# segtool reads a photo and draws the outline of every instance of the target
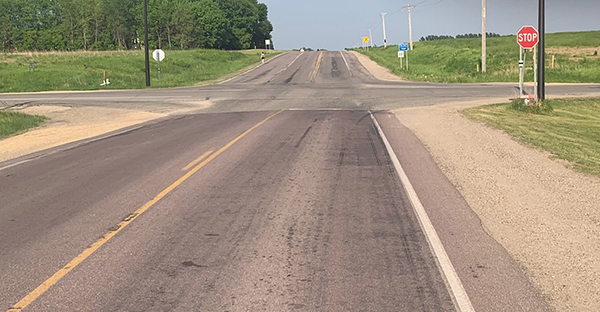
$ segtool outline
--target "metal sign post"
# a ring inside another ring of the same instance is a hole
[[[523,54],[524,50],[521,46],[520,48],[520,58],[519,62],[520,76],[519,81],[520,92],[519,96],[520,98],[523,94],[524,73],[524,65]]]
[[[404,52],[406,55],[406,70],[410,69],[409,68],[408,53],[409,48],[407,43],[404,43],[399,45],[399,51]]]
[[[537,98],[540,102],[545,100],[545,0],[539,0],[539,13],[538,17],[539,37],[539,43],[538,52],[539,53],[538,60],[539,62],[537,71],[539,71],[538,74],[539,83],[536,88],[537,92]]]
[[[538,65],[536,57],[537,52],[536,50],[536,46],[534,46],[533,50],[533,54],[534,74],[534,93],[536,101],[539,100],[538,85]]]
[[[144,45],[145,65],[146,87],[150,87],[151,83],[150,78],[149,57],[149,36],[148,17],[147,0],[144,0],[144,39]]]
[[[163,50],[159,49],[156,49],[152,54],[153,58],[157,61],[158,65],[158,80],[159,86],[161,81],[160,77],[161,71],[160,62],[165,59],[165,54]]]
[[[403,51],[398,51],[398,57],[400,60],[400,68],[402,71],[403,67],[403,59],[405,56],[405,52]]]

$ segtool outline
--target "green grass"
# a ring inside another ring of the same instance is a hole
[[[0,53],[0,71],[2,75],[0,82],[0,92],[19,92],[77,90],[123,89],[138,89],[145,88],[145,74],[144,55],[142,51],[110,51],[108,52],[60,52]],[[237,72],[260,62],[260,50],[233,51],[207,50],[193,50],[189,51],[165,51],[166,57],[161,64],[161,82],[160,87],[174,87],[195,85],[215,81],[223,77],[230,76]],[[157,73],[157,62],[151,58],[151,81],[152,87],[159,87]],[[107,71],[110,85],[101,87],[104,70]],[[270,50],[266,57],[272,57],[282,52]],[[29,65],[33,61],[36,68],[31,72]]]
[[[481,39],[455,39],[424,42],[415,42],[413,51],[408,51],[409,70],[400,70],[400,61],[397,56],[398,46],[381,47],[367,50],[359,49],[357,51],[369,56],[372,60],[389,69],[392,73],[414,81],[474,83],[487,82],[518,82],[519,76],[518,62],[519,58],[519,48],[514,35],[487,39],[487,73],[478,72],[477,67],[481,59]],[[600,83],[600,56],[593,54],[594,50],[600,52],[600,31],[546,34],[546,82],[575,83]],[[526,75],[526,81],[533,81],[532,59],[533,53],[528,53],[524,66],[529,68]],[[551,56],[555,55],[555,67],[551,68]]]
[[[463,114],[472,119],[481,121],[488,125],[505,131],[519,141],[529,146],[538,147],[550,152],[560,159],[569,161],[575,170],[600,177],[600,98],[581,98],[573,99],[548,100],[554,108],[553,112],[546,115],[539,115],[515,110],[511,108],[511,104],[502,104],[485,106],[463,110]]]
[[[27,115],[22,113],[16,112],[10,112],[0,111],[0,139],[1,139],[17,134],[21,133],[27,130],[38,126],[47,119],[46,117],[33,115]]]

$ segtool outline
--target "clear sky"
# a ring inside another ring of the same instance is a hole
[[[339,50],[361,44],[360,39],[369,34],[368,29],[372,28],[373,42],[377,45],[383,45],[383,33],[380,12],[386,12],[386,31],[388,44],[395,44],[408,41],[408,13],[401,8],[409,3],[417,6],[412,9],[413,33],[413,40],[417,41],[422,37],[429,35],[453,35],[468,33],[481,33],[481,16],[482,4],[481,0],[386,0],[259,0],[269,7],[269,18],[274,27],[273,40],[276,49],[290,50],[305,47]],[[569,31],[600,30],[600,0],[546,0],[546,33]],[[514,34],[524,25],[533,25],[537,27],[537,13],[539,0],[487,0],[487,31],[504,35]]]

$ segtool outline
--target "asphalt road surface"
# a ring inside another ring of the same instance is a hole
[[[511,85],[458,85],[380,82],[373,78],[350,53],[342,52],[285,53],[250,72],[219,85],[178,89],[79,93],[2,95],[0,101],[6,105],[92,105],[166,111],[182,108],[188,100],[211,100],[215,104],[203,112],[157,120],[126,132],[77,143],[0,164],[0,307],[9,311],[28,311],[456,311],[456,294],[443,272],[394,166],[368,111],[490,97],[512,97],[515,88]],[[381,111],[375,115],[428,214],[475,311],[547,311],[549,307],[503,248],[484,232],[479,220],[438,168],[419,140],[390,114]],[[549,87],[549,91],[577,94],[599,91],[598,85]]]

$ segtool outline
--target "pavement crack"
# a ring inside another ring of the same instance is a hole
[[[192,261],[184,261],[186,262],[182,262],[182,265],[186,267],[190,267],[205,268],[209,266],[204,265],[199,265],[195,263]]]

